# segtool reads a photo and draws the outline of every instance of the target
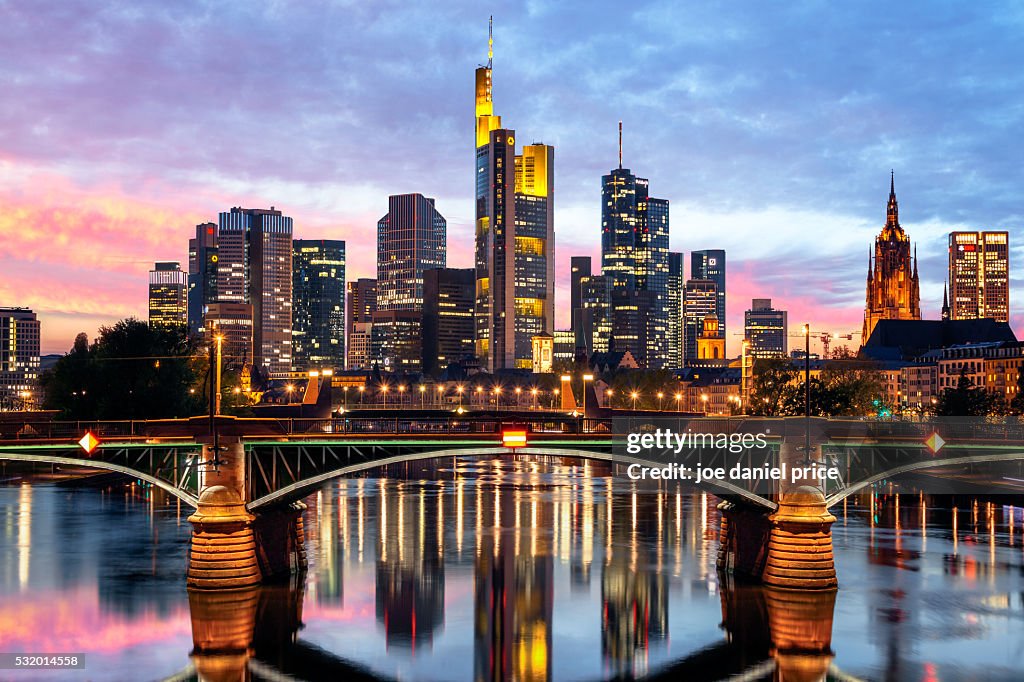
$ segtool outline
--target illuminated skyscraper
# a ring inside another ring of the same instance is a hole
[[[492,82],[493,40],[489,38],[488,64],[476,69],[476,172],[475,176],[476,218],[475,250],[476,288],[476,353],[487,370],[532,367],[532,337],[542,332],[549,333],[553,330],[554,274],[553,192],[554,188],[553,147],[541,144],[526,145],[521,156],[515,154],[515,130],[501,128],[501,118],[493,113]]]
[[[40,332],[41,326],[35,312],[27,308],[0,308],[0,409],[33,407],[36,402],[37,386],[40,370]]]
[[[188,323],[190,334],[202,334],[204,326],[203,318],[207,306],[218,301],[217,279],[218,273],[217,223],[204,223],[196,226],[196,237],[189,240],[188,291]]]
[[[474,353],[474,287],[475,273],[472,268],[463,269],[446,268],[425,270],[424,295],[424,308],[422,332],[423,340],[423,371],[436,376],[451,364],[472,358]]]
[[[715,315],[717,320],[716,308],[717,300],[717,287],[714,281],[701,279],[701,280],[690,279],[685,283],[683,308],[684,364],[698,359],[698,341],[703,333],[705,319],[710,315]]]
[[[785,357],[788,351],[787,334],[787,311],[773,309],[771,299],[753,299],[751,309],[745,311],[744,329],[745,337],[749,342],[749,355],[755,358]]]
[[[377,279],[360,278],[354,282],[349,282],[347,286],[346,311],[346,369],[364,369],[371,366],[372,319],[377,307]]]
[[[668,302],[667,306],[668,322],[668,342],[669,366],[675,369],[682,368],[684,364],[684,347],[683,300],[685,285],[683,252],[669,252]]]
[[[894,177],[891,177],[890,193],[887,206],[887,221],[880,234],[876,237],[873,258],[869,253],[869,264],[867,280],[865,313],[861,344],[866,344],[877,322],[882,319],[921,320],[918,276],[916,254],[912,260],[910,239],[899,223],[897,202],[894,187]]]
[[[293,240],[292,266],[293,282],[292,331],[293,369],[301,371],[325,368],[339,370],[345,367],[345,242],[338,240]]]
[[[999,322],[1007,322],[1009,318],[1009,236],[1007,231],[986,231],[982,232],[952,232],[949,236],[949,265],[948,276],[950,300],[950,316],[953,320],[991,318]]]
[[[716,286],[716,298],[715,313],[718,320],[720,335],[725,339],[727,330],[726,315],[726,252],[721,249],[691,251],[691,266],[690,279],[699,280],[709,280],[714,282]]]
[[[292,273],[292,242],[293,220],[274,209],[246,209],[236,207],[219,214],[218,243],[218,301],[224,303],[247,303],[253,306],[253,342],[254,364],[261,373],[272,378],[287,376],[291,369]]]
[[[156,327],[172,327],[188,324],[188,308],[187,297],[188,281],[187,274],[181,271],[179,262],[157,262],[149,273],[148,303],[149,313],[149,325]]]
[[[647,179],[637,177],[621,166],[621,127],[620,123],[619,148],[619,167],[602,177],[602,273],[611,282],[611,302],[612,350],[619,352],[629,350],[641,366],[652,369],[667,368],[671,363],[669,349],[669,201],[649,197]]]
[[[434,199],[414,193],[389,196],[389,212],[378,221],[377,276],[377,310],[421,310],[423,303],[423,274],[426,269],[446,267],[446,220],[434,207]]]

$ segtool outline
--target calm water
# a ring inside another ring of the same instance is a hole
[[[586,680],[647,675],[667,679],[721,679],[744,673],[753,680],[811,670],[874,680],[1024,680],[1024,518],[1019,508],[958,498],[955,516],[949,499],[886,495],[866,496],[837,509],[834,542],[841,589],[834,598],[801,596],[722,583],[715,570],[718,524],[717,500],[690,489],[637,489],[608,470],[564,462],[450,461],[429,470],[397,468],[376,477],[334,482],[307,500],[306,529],[310,569],[304,584],[223,595],[189,597],[183,585],[189,510],[148,491],[124,485],[104,490],[24,484],[0,488],[0,652],[86,652],[86,671],[0,672],[0,679],[65,680],[152,680],[249,673],[251,680],[290,674],[297,678],[350,679],[362,672],[390,679],[465,680],[471,679]],[[193,632],[206,648],[194,649]]]

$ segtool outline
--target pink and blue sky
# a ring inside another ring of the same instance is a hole
[[[729,326],[737,332],[751,297],[768,297],[790,312],[790,321],[842,334],[860,329],[869,244],[884,222],[890,168],[894,169],[902,222],[919,248],[924,315],[938,317],[945,271],[945,234],[952,229],[1009,229],[1013,246],[1011,306],[1015,331],[1024,329],[1017,258],[1020,253],[1024,177],[1020,137],[1024,116],[1024,10],[1013,3],[649,2],[404,3],[392,2],[47,2],[0,0],[0,306],[32,306],[43,320],[43,352],[65,352],[76,334],[129,315],[146,316],[146,274],[155,260],[187,260],[187,240],[195,225],[233,206],[276,207],[295,218],[296,237],[346,239],[349,278],[375,275],[375,228],[391,193],[418,192],[434,197],[448,221],[449,266],[471,266],[473,154],[473,69],[486,58],[487,16],[495,15],[495,108],[523,142],[542,141],[556,146],[556,213],[559,325],[568,326],[568,258],[599,252],[600,176],[616,164],[616,122],[625,121],[624,165],[651,181],[651,194],[671,200],[672,249],[726,248],[729,260]]]

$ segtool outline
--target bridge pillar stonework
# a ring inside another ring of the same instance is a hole
[[[838,586],[833,555],[831,527],[836,518],[828,511],[824,496],[820,489],[812,486],[801,486],[782,493],[778,509],[767,518],[772,524],[767,546],[768,554],[761,581],[766,585],[781,588],[809,590],[835,590]]]
[[[196,512],[188,518],[193,527],[187,575],[188,588],[217,590],[246,588],[260,583],[262,578],[257,559],[255,538],[252,525],[255,518],[245,507],[245,459],[242,441],[221,441],[227,448],[217,465],[207,469]],[[203,459],[208,462],[214,459],[211,446],[203,445]]]

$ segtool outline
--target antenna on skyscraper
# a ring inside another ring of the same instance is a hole
[[[493,14],[489,18],[489,27],[488,50],[488,69],[492,69],[493,51]]]
[[[618,123],[618,167],[621,171],[622,167],[622,123],[621,119]]]

